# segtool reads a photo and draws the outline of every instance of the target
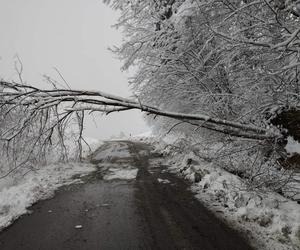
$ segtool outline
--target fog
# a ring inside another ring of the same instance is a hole
[[[24,67],[22,77],[26,82],[40,87],[47,86],[42,75],[48,75],[62,82],[57,70],[61,73],[72,89],[78,89],[99,90],[127,97],[132,96],[127,83],[127,75],[120,71],[121,64],[107,48],[121,43],[121,32],[110,26],[117,22],[117,14],[99,0],[0,0],[0,29],[1,33],[0,46],[0,77],[9,80],[17,80],[17,73],[14,66],[18,56],[21,60]],[[95,115],[87,120],[85,126],[85,136],[104,139],[114,135],[118,135],[122,130],[126,134],[138,134],[148,130],[139,111],[129,111],[131,112],[113,114],[106,116]]]

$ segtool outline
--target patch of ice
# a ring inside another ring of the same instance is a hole
[[[109,173],[102,178],[105,180],[112,180],[117,179],[126,180],[130,180],[135,179],[137,175],[138,169],[127,169],[115,168],[111,168]]]

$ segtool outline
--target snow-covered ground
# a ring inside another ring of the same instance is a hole
[[[27,208],[39,200],[49,198],[54,195],[54,191],[64,185],[81,182],[80,177],[88,174],[95,170],[95,165],[79,163],[69,163],[65,164],[54,164],[42,167],[38,170],[29,172],[20,178],[12,177],[0,180],[0,230],[1,230],[9,225],[21,215],[30,212]],[[76,178],[72,177],[76,176]]]
[[[176,137],[169,136],[159,140],[154,137],[138,137],[135,139],[145,141],[154,145],[155,150],[165,156],[162,165],[169,166],[169,170],[191,181],[191,189],[199,200],[218,216],[234,228],[244,233],[250,240],[256,249],[280,250],[287,249],[300,249],[300,205],[296,202],[288,199],[274,192],[267,192],[249,191],[244,180],[239,177],[228,172],[218,166],[215,166],[213,162],[209,162],[187,150],[173,150],[176,145]],[[163,180],[158,181],[163,182]]]

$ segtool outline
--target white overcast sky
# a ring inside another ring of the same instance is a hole
[[[117,21],[117,14],[99,0],[0,0],[0,29],[1,33],[0,46],[0,77],[9,80],[16,79],[16,73],[14,69],[15,56],[17,55],[21,58],[24,68],[23,78],[29,83],[42,86],[43,79],[42,75],[46,74],[57,78],[57,74],[53,68],[57,67],[72,88],[79,89],[100,90],[127,97],[131,96],[126,77],[120,70],[121,64],[107,48],[120,43],[121,39],[121,32],[111,27]],[[102,118],[98,115],[95,120],[96,124],[89,119],[86,123],[85,135],[89,137],[100,138],[108,138],[112,135],[117,135],[122,131],[128,134],[138,134],[148,130],[143,121],[142,115],[138,110],[120,114],[113,114],[108,117]]]

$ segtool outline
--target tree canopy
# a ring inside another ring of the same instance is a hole
[[[272,118],[284,109],[297,108],[299,101],[299,72],[300,62],[299,58],[300,30],[299,20],[300,6],[299,1],[241,0],[234,1],[220,0],[169,0],[159,1],[153,0],[137,1],[109,1],[113,7],[120,10],[121,14],[117,27],[121,27],[125,34],[126,39],[122,46],[114,50],[124,61],[124,69],[135,67],[136,73],[131,82],[132,88],[143,103],[155,106],[165,110],[190,114],[202,114],[217,118],[240,122],[246,124],[251,124],[268,129]],[[157,119],[153,125],[158,129],[171,126],[176,122],[164,119]]]

